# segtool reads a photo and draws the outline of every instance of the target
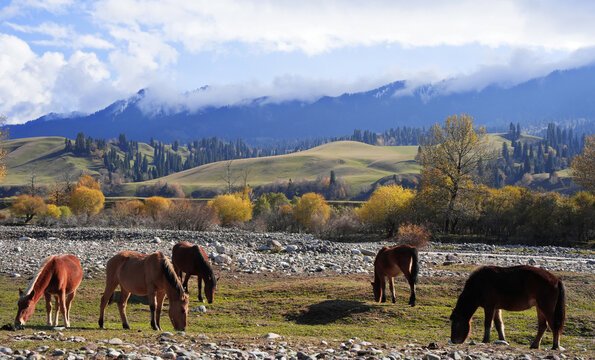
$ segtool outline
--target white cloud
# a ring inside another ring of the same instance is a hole
[[[65,26],[50,22],[45,22],[37,26],[23,25],[8,22],[4,23],[16,31],[24,33],[37,33],[53,38],[49,40],[35,40],[31,42],[40,45],[78,49],[113,49],[114,45],[103,39],[100,35],[82,34],[77,34],[72,26]]]
[[[12,0],[8,5],[0,9],[0,19],[6,19],[21,15],[26,11],[30,9],[43,10],[52,13],[61,13],[74,4],[74,0]]]
[[[574,50],[583,47],[595,45],[595,23],[592,19],[593,6],[586,2],[565,3],[561,5],[553,1],[515,1],[467,0],[454,2],[436,1],[323,1],[310,0],[293,2],[269,0],[218,0],[185,1],[169,0],[100,0],[95,5],[94,15],[100,21],[122,26],[143,25],[154,36],[163,40],[183,43],[186,49],[193,51],[216,48],[235,42],[248,43],[270,51],[301,51],[311,55],[347,46],[365,46],[387,43],[397,43],[408,46],[462,45],[476,43],[493,47],[503,46]]]

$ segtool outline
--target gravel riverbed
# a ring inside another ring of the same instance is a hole
[[[321,240],[307,234],[257,233],[226,229],[203,232],[173,231],[146,229],[80,228],[0,227],[0,274],[15,277],[29,277],[34,274],[45,257],[53,254],[70,253],[79,256],[86,278],[103,276],[107,260],[120,250],[132,250],[147,253],[159,250],[170,256],[172,247],[176,242],[184,240],[203,246],[216,266],[216,272],[241,273],[242,277],[262,273],[273,273],[277,276],[326,276],[334,274],[372,274],[374,255],[385,242],[340,243]],[[468,344],[461,346],[426,344],[393,344],[371,343],[359,338],[321,340],[317,343],[299,343],[272,333],[251,343],[214,340],[203,334],[165,333],[155,334],[154,344],[148,345],[130,344],[117,338],[107,339],[90,343],[80,336],[65,336],[59,328],[27,335],[18,332],[10,335],[13,340],[38,342],[41,346],[30,349],[16,349],[7,344],[0,344],[0,358],[15,359],[66,358],[71,360],[88,358],[173,359],[352,359],[454,359],[579,359],[583,357],[556,352],[531,351],[502,344]],[[433,243],[420,252],[420,276],[468,276],[468,271],[457,271],[456,264],[495,265],[506,266],[528,264],[554,271],[565,271],[595,274],[595,257],[591,251],[559,247],[496,246],[481,244],[447,244]],[[44,340],[81,343],[80,349],[75,351],[44,346]],[[592,349],[584,354],[594,354]]]

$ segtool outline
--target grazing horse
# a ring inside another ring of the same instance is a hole
[[[36,304],[43,294],[46,300],[47,326],[58,326],[58,309],[62,313],[65,328],[69,327],[70,323],[69,314],[72,301],[75,297],[76,291],[83,277],[83,272],[78,258],[73,255],[54,255],[47,258],[40,269],[33,278],[24,292],[19,290],[20,297],[18,301],[18,311],[15,320],[15,327],[19,328],[24,326],[27,320],[31,317],[34,312]],[[55,313],[54,318],[52,321],[52,296],[55,296]]]
[[[374,280],[372,283],[375,301],[380,302],[386,302],[386,280],[388,280],[392,298],[392,303],[396,302],[394,286],[394,278],[402,272],[410,285],[410,294],[409,305],[415,306],[416,297],[415,292],[415,284],[417,281],[419,268],[418,265],[418,253],[415,247],[408,245],[400,245],[389,248],[385,246],[381,248],[376,257],[374,263]]]
[[[172,250],[172,262],[177,275],[182,279],[182,274],[186,273],[183,283],[184,288],[188,293],[188,282],[191,275],[197,275],[198,279],[198,300],[203,302],[202,294],[202,280],[205,284],[205,293],[208,303],[212,303],[214,299],[214,295],[217,287],[217,280],[214,275],[207,256],[203,248],[185,241],[176,243]]]
[[[530,347],[538,349],[547,326],[551,327],[553,334],[553,349],[559,349],[559,339],[565,323],[565,287],[559,279],[548,271],[534,267],[522,265],[510,267],[486,266],[479,268],[470,275],[451,315],[451,342],[456,343],[464,342],[470,331],[471,318],[478,307],[483,307],[485,312],[485,329],[483,342],[489,342],[492,323],[494,320],[500,340],[505,340],[504,328],[501,316],[501,309],[512,311],[523,311],[536,305],[538,318],[538,332]]]
[[[167,257],[160,252],[155,252],[151,254],[145,254],[129,251],[121,251],[108,261],[106,268],[106,283],[105,290],[101,299],[100,308],[99,326],[103,329],[105,308],[111,301],[115,289],[119,284],[121,290],[118,302],[118,308],[124,329],[130,329],[126,314],[126,305],[131,293],[138,295],[147,295],[151,313],[151,327],[155,330],[161,330],[160,323],[160,316],[164,299],[167,294],[169,301],[169,317],[176,331],[184,331],[187,324],[188,296],[184,292],[182,285]]]

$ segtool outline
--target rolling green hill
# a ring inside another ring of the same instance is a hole
[[[414,174],[419,172],[419,164],[413,159],[417,153],[417,146],[375,146],[353,141],[342,141],[325,144],[312,149],[285,155],[257,158],[232,160],[231,169],[234,178],[240,177],[243,173],[248,172],[248,183],[253,186],[269,183],[279,180],[283,181],[301,179],[313,180],[320,176],[328,176],[331,170],[355,190],[388,175],[397,174]],[[141,185],[160,180],[170,183],[180,183],[186,192],[196,189],[216,189],[223,186],[228,162],[224,161],[205,165],[177,173],[149,182],[134,184]]]

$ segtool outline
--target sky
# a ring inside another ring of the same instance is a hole
[[[343,93],[368,90],[394,81],[407,80],[407,91],[425,83],[441,84],[441,91],[479,90],[491,84],[508,87],[555,70],[591,65],[595,60],[595,1],[508,0],[475,0],[463,1],[427,0],[412,1],[316,0],[205,0],[0,0],[0,112],[9,124],[22,123],[49,113],[94,112],[119,99],[130,97],[141,89],[149,88],[156,101],[194,109],[204,105],[225,105],[260,96],[269,96],[275,100],[295,99],[314,100],[323,95],[337,96]],[[192,92],[207,85],[206,91]]]

